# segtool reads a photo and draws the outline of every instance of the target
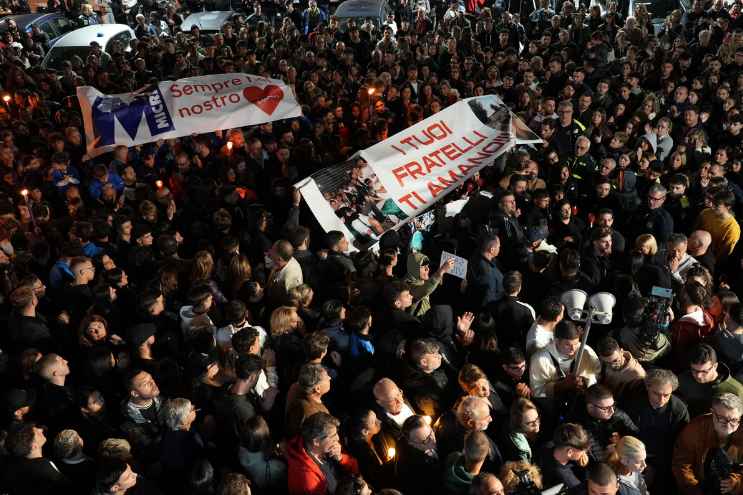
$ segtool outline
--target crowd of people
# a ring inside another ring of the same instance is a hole
[[[82,24],[129,23],[138,35],[129,46],[92,44],[86,56],[73,55],[57,70],[40,64],[51,43],[45,32],[2,21],[0,131],[0,374],[0,492],[11,494],[401,494],[533,494],[550,488],[575,495],[743,494],[743,293],[743,250],[737,218],[743,213],[743,6],[739,0],[694,0],[692,7],[622,3],[524,2],[395,2],[385,25],[334,18],[335,3],[303,1],[244,3],[218,33],[178,30],[186,12],[202,9],[202,3],[81,4],[68,0],[48,4]],[[378,249],[356,252],[343,232],[322,230],[293,184],[465,98],[496,93],[544,142],[515,148],[438,203],[432,227],[420,231],[416,221],[391,231],[364,164],[348,165],[349,179],[328,179],[326,197],[347,215],[368,215]],[[126,147],[89,160],[75,87],[89,84],[107,95],[135,91],[166,79],[240,71],[284,80],[302,105],[302,118]],[[615,304],[589,330],[572,310],[574,288]],[[465,280],[450,275],[454,262],[438,263],[443,250],[470,260]],[[25,1],[2,2],[6,14],[27,10]],[[453,200],[466,200],[454,217],[444,212]]]

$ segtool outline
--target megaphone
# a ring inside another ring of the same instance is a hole
[[[571,320],[576,321],[583,321],[586,317],[586,311],[583,309],[588,298],[588,294],[584,291],[579,289],[572,289],[563,293],[560,299],[566,310],[566,313]]]
[[[589,304],[592,309],[591,315],[594,323],[606,325],[611,323],[613,314],[613,308],[616,303],[616,299],[613,294],[606,292],[600,292],[593,295],[589,300]]]

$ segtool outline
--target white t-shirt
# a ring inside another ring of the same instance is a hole
[[[386,413],[388,417],[392,419],[400,428],[407,419],[416,414],[407,404],[403,403],[401,410],[397,415],[393,415],[389,413]]]
[[[246,320],[244,324],[240,326],[236,326],[231,324],[217,330],[215,338],[218,346],[229,349],[232,349],[231,339],[238,331],[244,328],[252,327],[259,331],[259,339],[261,350],[263,349],[267,338],[267,333],[263,327],[252,325]]]
[[[535,321],[527,332],[526,345],[527,354],[530,355],[536,351],[545,347],[554,339],[554,333],[545,329],[544,327],[540,325]]]

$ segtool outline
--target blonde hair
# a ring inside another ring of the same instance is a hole
[[[646,448],[643,442],[632,436],[624,436],[617,442],[614,450],[607,459],[607,463],[619,474],[628,472],[628,470],[622,462],[623,459],[638,459],[646,457]]]
[[[301,284],[289,290],[288,294],[290,303],[297,308],[308,307],[312,300],[314,293],[312,288],[307,284]]]
[[[293,330],[292,317],[296,312],[296,308],[292,306],[280,306],[273,311],[270,318],[270,330],[272,336],[280,336],[289,333]]]
[[[654,236],[646,233],[638,236],[635,241],[635,249],[639,250],[640,249],[645,246],[650,246],[650,255],[656,255],[658,251],[658,247],[657,242]]]

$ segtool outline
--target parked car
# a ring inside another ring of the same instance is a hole
[[[0,19],[0,35],[8,30],[9,21],[14,21],[20,32],[31,33],[33,26],[37,26],[40,30],[48,35],[50,41],[49,46],[51,46],[63,35],[74,30],[78,27],[76,23],[62,14],[56,13],[38,13],[34,14],[9,15]]]
[[[202,33],[213,33],[221,31],[223,25],[230,21],[234,17],[239,14],[229,9],[228,11],[209,11],[193,13],[188,16],[183,22],[180,27],[181,31],[185,32],[189,32],[193,26],[198,27]]]
[[[80,28],[61,37],[49,51],[42,62],[43,68],[61,69],[63,62],[78,54],[84,61],[90,51],[90,43],[95,41],[100,44],[104,52],[109,52],[113,42],[119,41],[127,51],[131,51],[130,40],[137,38],[134,32],[128,25],[116,24],[100,24]]]
[[[392,13],[393,11],[387,0],[346,0],[338,6],[334,14],[338,19],[342,30],[345,31],[347,23],[350,19],[354,19],[357,25],[361,25],[367,20],[371,21],[378,30],[387,20],[388,14]]]

